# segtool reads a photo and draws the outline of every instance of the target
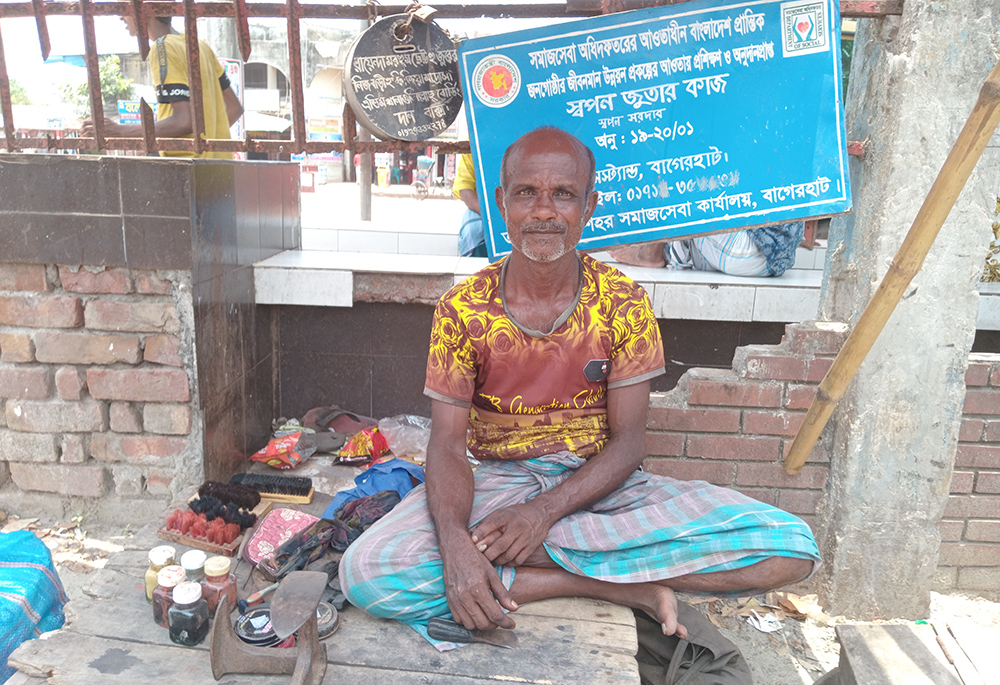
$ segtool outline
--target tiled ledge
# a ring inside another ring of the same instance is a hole
[[[486,266],[486,259],[449,256],[388,253],[361,253],[306,250],[284,252],[255,265],[256,302],[263,304],[351,307],[355,301],[408,302],[432,303],[449,287]],[[641,284],[651,295],[657,318],[750,322],[793,322],[816,318],[823,272],[817,269],[792,269],[779,278],[744,278],[715,273],[644,268],[615,264],[626,274]],[[1000,330],[1000,283],[983,283],[980,288],[981,295],[978,328],[982,330]],[[604,252],[594,257],[611,261]]]

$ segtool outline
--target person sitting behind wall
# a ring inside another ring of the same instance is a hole
[[[156,92],[158,107],[155,133],[157,137],[172,138],[193,138],[194,115],[190,100],[190,87],[188,81],[187,50],[184,35],[173,31],[170,17],[149,16],[147,20],[147,35],[153,43],[150,53],[154,58],[150,63],[150,69]],[[199,39],[200,64],[202,81],[202,101],[205,123],[204,138],[209,139],[229,139],[231,126],[243,115],[243,107],[233,90],[224,69],[207,43]],[[105,116],[103,134],[107,137],[143,137],[142,124],[122,124]],[[233,159],[233,152],[205,152],[200,154],[184,151],[161,151],[160,156]],[[134,19],[130,16],[122,16],[128,32],[134,37],[138,34]],[[87,118],[81,128],[81,135],[89,137],[94,135],[93,121]]]
[[[754,277],[780,276],[794,264],[796,249],[804,237],[805,223],[801,221],[771,225],[759,228],[673,241],[659,241],[607,250],[619,263],[648,267],[663,267],[669,264],[676,268],[715,271],[737,276]]]
[[[487,257],[484,233],[484,228],[477,191],[475,170],[471,154],[464,154],[460,156],[453,185],[453,194],[461,200],[467,208],[463,215],[459,236],[459,251],[461,256]]]

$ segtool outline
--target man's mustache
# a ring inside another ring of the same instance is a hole
[[[553,220],[548,221],[539,221],[531,222],[522,225],[521,230],[527,232],[565,232],[569,229],[566,223]]]

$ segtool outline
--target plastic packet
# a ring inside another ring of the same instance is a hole
[[[399,415],[393,417],[381,419],[378,423],[379,430],[384,436],[391,452],[398,457],[406,457],[422,464],[426,458],[426,451],[430,436],[431,419],[425,417],[413,415]]]

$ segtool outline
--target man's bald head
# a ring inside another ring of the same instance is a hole
[[[524,152],[529,151],[538,143],[542,141],[549,144],[556,143],[564,143],[568,150],[573,150],[581,159],[586,161],[588,172],[587,195],[594,191],[596,180],[596,162],[592,151],[577,138],[564,130],[551,126],[543,126],[523,135],[519,138],[506,149],[502,159],[500,174],[500,184],[506,191],[511,167],[517,163]]]

